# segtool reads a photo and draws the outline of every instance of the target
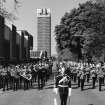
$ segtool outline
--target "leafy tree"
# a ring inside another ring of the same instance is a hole
[[[59,53],[58,59],[59,61],[66,60],[78,61],[78,59],[77,55],[73,53],[67,48],[66,48],[61,51]]]
[[[7,1],[5,0],[0,0],[0,15],[4,16],[3,17],[8,19],[12,21],[17,19],[17,17],[13,12],[9,12],[5,7],[5,5]],[[14,0],[14,5],[13,5],[15,13],[17,10],[20,6],[20,2],[18,0]]]
[[[77,53],[79,58],[81,58],[82,54],[84,53],[88,56],[93,56],[93,55],[97,57],[101,56],[103,51],[105,50],[105,40],[104,42],[105,36],[105,31],[104,26],[105,28],[105,6],[95,2],[93,3],[92,1],[88,1],[88,2],[81,4],[80,3],[78,8],[74,8],[72,11],[65,13],[63,17],[61,19],[60,24],[55,27],[55,33],[57,45],[57,49],[58,47],[59,51],[61,51],[67,48],[73,53]]]
[[[103,5],[104,3],[105,5],[105,0],[90,0],[94,3],[98,3],[99,5],[99,3]]]

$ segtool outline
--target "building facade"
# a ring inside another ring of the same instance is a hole
[[[15,25],[14,25],[3,17],[1,15],[0,17],[0,64],[11,63],[15,63],[22,62],[30,60],[30,50],[34,49],[33,48],[33,36],[25,30],[22,31],[21,29],[19,34],[18,31]]]
[[[40,51],[46,51],[49,58],[51,55],[51,16],[50,9],[37,9],[37,50]]]

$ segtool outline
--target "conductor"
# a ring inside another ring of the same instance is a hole
[[[67,71],[65,63],[60,63],[59,68],[59,73],[56,78],[55,86],[54,90],[57,95],[57,90],[59,93],[61,104],[62,105],[66,105],[67,104],[68,94],[70,97],[71,93],[71,78],[70,78],[68,70]]]

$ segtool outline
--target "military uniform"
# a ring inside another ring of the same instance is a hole
[[[63,75],[58,75],[56,78],[56,88],[60,89],[59,90],[59,92],[61,103],[61,105],[66,105],[67,101],[68,93],[70,87],[71,89],[71,80],[69,76],[65,74]]]
[[[101,69],[98,74],[99,84],[99,91],[101,91],[102,82],[104,77],[103,72]]]
[[[80,71],[78,71],[77,75],[78,83],[78,87],[80,87]]]
[[[87,83],[89,83],[90,77],[90,71],[88,71],[90,70],[86,71],[86,75]]]
[[[18,89],[19,87],[19,76],[20,78],[19,73],[17,70],[17,68],[14,73],[14,88],[13,86],[14,90],[14,91]]]
[[[43,86],[44,80],[43,82],[44,78],[43,71],[44,69],[42,64],[39,64],[38,70],[37,74],[38,72],[38,88],[41,89],[43,88]]]
[[[30,85],[30,82],[32,77],[29,70],[27,68],[26,71],[24,74],[24,90],[29,89]]]
[[[73,71],[73,79],[76,84],[77,77],[77,74],[76,67]]]
[[[2,68],[1,74],[2,78],[2,87],[4,92],[5,90],[6,87],[5,87],[7,83],[6,82],[7,72],[5,68]]]
[[[80,78],[81,90],[81,91],[84,90],[84,86],[85,78],[85,73],[82,71],[81,70]]]
[[[95,88],[96,78],[97,80],[97,75],[94,69],[92,72],[92,86],[93,90]]]

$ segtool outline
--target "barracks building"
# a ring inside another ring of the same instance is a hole
[[[17,63],[27,61],[30,59],[30,50],[34,49],[33,48],[33,36],[26,31],[24,30],[20,30],[22,31],[18,32],[16,26],[12,24],[8,24],[8,21],[7,23],[6,19],[1,16],[0,17],[0,63],[7,63],[5,62],[10,63],[8,62],[13,63]]]

